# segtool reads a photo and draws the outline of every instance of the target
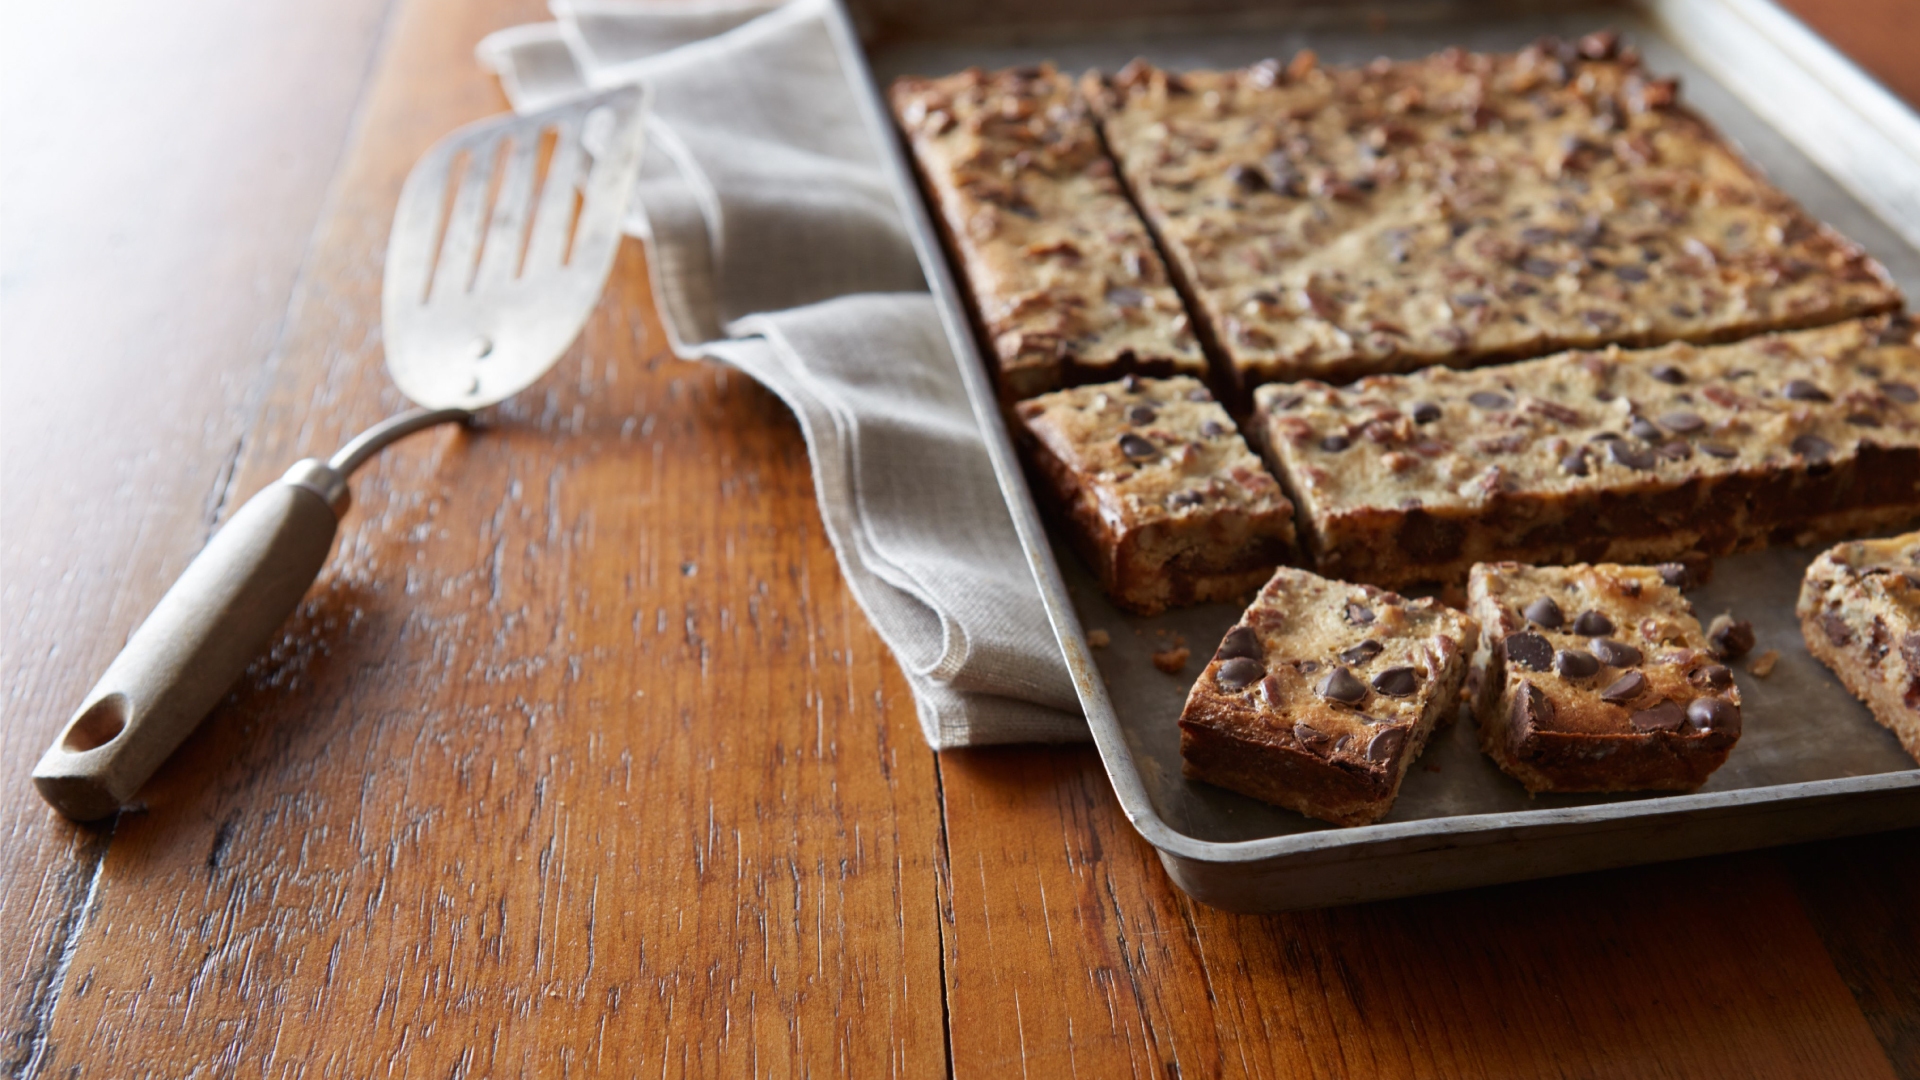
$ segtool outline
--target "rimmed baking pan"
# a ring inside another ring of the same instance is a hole
[[[1369,900],[1920,825],[1920,768],[1803,646],[1792,608],[1810,551],[1772,550],[1720,560],[1710,585],[1690,595],[1703,619],[1726,609],[1754,622],[1761,650],[1780,653],[1767,678],[1739,669],[1746,732],[1726,765],[1697,793],[1531,797],[1477,751],[1470,721],[1442,731],[1411,770],[1394,811],[1378,825],[1340,829],[1181,776],[1177,719],[1197,663],[1177,678],[1159,672],[1150,655],[1181,639],[1203,658],[1240,614],[1238,606],[1216,605],[1139,618],[1112,608],[1073,553],[1050,538],[1026,485],[965,302],[883,100],[892,78],[1053,61],[1064,70],[1115,69],[1137,55],[1171,69],[1235,67],[1309,47],[1331,64],[1419,56],[1453,45],[1489,51],[1514,50],[1547,33],[1570,38],[1611,26],[1642,51],[1650,71],[1681,76],[1687,100],[1812,213],[1861,243],[1886,266],[1908,297],[1920,297],[1920,118],[1767,0],[1646,0],[1640,3],[1251,4],[1216,0],[1080,0],[1028,4],[841,0],[836,36],[908,221],[1036,579],[1121,807],[1183,889],[1203,902],[1235,910],[1280,910]],[[1085,630],[1105,630],[1111,644],[1090,649]]]

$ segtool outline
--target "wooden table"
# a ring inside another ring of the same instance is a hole
[[[80,828],[53,816],[25,782],[29,767],[87,686],[224,514],[290,463],[403,406],[382,370],[377,310],[384,233],[402,176],[432,138],[503,103],[470,54],[484,32],[544,16],[536,0],[105,0],[9,7],[4,185],[4,719],[0,734],[0,958],[5,971],[0,1070],[10,1075],[493,1075],[826,1073],[997,1076],[1920,1076],[1920,833],[1915,832],[1264,919],[1227,915],[1186,901],[1120,815],[1090,748],[928,753],[898,670],[851,601],[820,531],[798,429],[775,398],[721,367],[672,360],[652,311],[640,247],[629,244],[581,346],[485,431],[416,437],[367,470],[329,569],[278,645],[114,823]],[[1909,0],[1799,0],[1814,22],[1916,98],[1920,11]]]

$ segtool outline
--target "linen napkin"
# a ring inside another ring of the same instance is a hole
[[[499,77],[516,109],[531,110],[589,89],[643,80],[653,93],[647,146],[629,228],[646,241],[655,294],[675,353],[716,358],[751,374],[791,406],[805,434],[823,521],[851,590],[907,674],[925,735],[933,748],[1087,738],[1075,694],[989,462],[952,353],[847,74],[838,63],[823,1],[675,3],[555,0],[556,22],[505,30],[482,41],[477,54]]]

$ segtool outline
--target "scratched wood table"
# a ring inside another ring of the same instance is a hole
[[[1230,916],[1186,901],[1120,815],[1090,748],[931,753],[920,740],[906,683],[846,592],[819,526],[799,431],[773,396],[716,366],[676,362],[665,349],[637,244],[624,249],[604,303],[572,354],[482,432],[423,435],[384,455],[361,479],[331,565],[274,650],[113,823],[79,828],[52,815],[26,782],[31,763],[112,654],[222,517],[291,462],[403,407],[382,370],[377,315],[383,241],[403,174],[436,135],[504,106],[470,52],[484,32],[545,16],[536,0],[102,0],[8,7],[0,183],[4,366],[4,718],[0,720],[0,1073],[33,1076],[409,1076],[702,1074],[1809,1077],[1920,1077],[1920,833],[1912,832],[1276,918]],[[1805,16],[1911,100],[1920,100],[1920,7],[1907,0],[1798,0]]]

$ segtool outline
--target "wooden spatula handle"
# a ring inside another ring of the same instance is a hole
[[[345,476],[322,462],[308,458],[251,498],[200,552],[135,633],[37,764],[32,777],[39,791],[58,811],[79,821],[106,817],[122,805],[184,740],[267,645],[311,585],[325,561],[348,500]]]

